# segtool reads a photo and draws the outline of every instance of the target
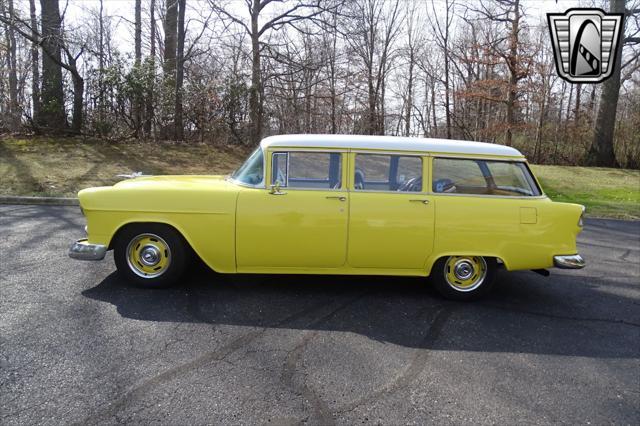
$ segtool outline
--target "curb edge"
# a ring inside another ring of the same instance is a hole
[[[16,196],[4,196],[0,195],[0,205],[12,204],[23,205],[41,205],[64,206],[78,206],[79,202],[77,198],[53,197],[38,197]]]

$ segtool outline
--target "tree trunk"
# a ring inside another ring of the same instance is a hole
[[[411,115],[413,100],[412,96],[413,94],[413,77],[414,59],[414,55],[413,48],[411,48],[410,56],[409,61],[409,72],[408,79],[407,96],[405,118],[405,136],[410,136],[411,128]]]
[[[547,82],[546,77],[543,81],[543,89],[542,98],[540,104],[540,109],[536,131],[535,143],[534,148],[533,159],[537,164],[539,161],[539,154],[541,150],[542,140],[542,131],[546,114],[547,90]]]
[[[148,82],[148,90],[146,96],[145,117],[144,132],[147,137],[151,135],[154,112],[154,97],[155,75],[156,35],[155,12],[155,0],[151,0],[150,7],[150,44],[149,65],[152,81]]]
[[[385,68],[378,78],[382,79],[380,85],[380,93],[378,97],[379,101],[379,109],[377,113],[378,121],[376,134],[380,135],[384,135],[386,130],[386,111],[385,107],[386,95],[386,65]]]
[[[445,94],[445,103],[446,125],[446,136],[448,140],[452,137],[451,126],[450,96],[450,87],[449,60],[450,62],[449,53],[449,48],[448,44],[449,36],[449,17],[450,9],[449,0],[447,0],[445,6],[446,12],[445,31],[443,43],[444,47],[444,60]]]
[[[434,137],[438,137],[438,128],[436,112],[436,104],[435,87],[436,83],[434,78],[431,78],[431,108],[433,123],[433,130],[431,136]]]
[[[253,146],[258,145],[262,137],[262,127],[263,115],[261,93],[262,95],[261,66],[258,21],[260,9],[260,0],[254,0],[251,10],[251,35],[250,33],[252,48],[252,70],[250,94],[249,102],[250,106],[250,141]]]
[[[98,88],[99,92],[98,99],[98,119],[100,126],[100,131],[104,130],[105,112],[105,105],[104,68],[104,60],[105,56],[104,49],[104,7],[103,0],[100,0],[99,13],[99,23],[98,68]]]
[[[134,32],[135,66],[139,67],[141,63],[142,53],[142,29],[141,4],[141,0],[135,0],[135,15]]]
[[[66,117],[64,105],[61,59],[61,21],[58,0],[40,0],[41,6],[41,20],[42,46],[46,53],[42,55],[42,89],[41,124],[53,133],[62,133],[66,127]]]
[[[181,141],[184,139],[183,108],[183,93],[184,71],[184,58],[185,28],[185,16],[186,0],[178,0],[179,7],[178,22],[178,38],[177,42],[176,75],[175,111],[175,139]]]
[[[30,21],[32,30],[31,33],[33,40],[31,43],[31,67],[32,73],[31,88],[32,110],[32,121],[36,126],[40,119],[40,83],[39,60],[39,45],[35,42],[38,38],[38,30],[35,0],[29,0],[30,6]]]
[[[72,73],[72,78],[74,90],[73,104],[72,121],[71,129],[73,133],[80,134],[82,130],[83,118],[83,107],[84,85],[84,80],[80,74],[77,71]],[[69,62],[75,70],[76,68],[76,61],[74,60]]]
[[[10,131],[14,132],[19,130],[21,114],[18,102],[18,96],[16,62],[16,39],[14,29],[12,25],[5,25],[5,29],[6,43],[8,47],[6,54],[6,63],[8,71],[9,89],[8,116],[8,126]],[[15,18],[13,0],[8,0],[8,9],[9,19],[14,20]],[[2,11],[4,15],[4,1],[2,4]]]
[[[134,67],[138,73],[140,72],[142,56],[142,27],[141,4],[141,0],[135,0],[135,25],[134,34],[135,56],[135,60]],[[142,94],[136,91],[134,102],[134,116],[135,136],[137,139],[140,135],[142,120]]]
[[[509,65],[510,76],[509,81],[507,104],[507,115],[506,119],[507,123],[507,127],[505,141],[506,146],[512,146],[512,129],[515,124],[515,106],[517,94],[518,74],[519,61],[518,58],[519,36],[520,11],[519,6],[519,0],[515,0],[514,5],[514,16],[512,23],[510,38]]]
[[[161,132],[162,139],[166,139],[175,132],[169,130],[173,130],[172,119],[172,109],[175,113],[176,64],[177,36],[178,0],[166,0],[166,8],[164,24],[165,37],[164,42],[164,62],[163,67],[164,75],[163,124]]]
[[[616,167],[618,164],[615,156],[614,147],[614,133],[621,80],[622,40],[616,48],[617,50],[615,63],[609,65],[614,67],[612,74],[602,85],[602,92],[595,125],[594,137],[587,158],[587,162],[591,165],[605,167]],[[625,0],[611,0],[610,7],[610,11],[616,13],[625,13]],[[624,35],[624,26],[620,30]]]
[[[367,76],[368,84],[368,103],[369,107],[368,116],[368,125],[367,132],[370,136],[376,134],[376,125],[377,121],[376,114],[376,98],[374,88],[373,76],[371,68],[369,69],[368,78]]]
[[[336,90],[335,59],[335,37],[334,42],[332,54],[329,65],[330,69],[330,76],[329,81],[330,95],[331,107],[330,111],[331,129],[331,134],[337,134],[336,105]]]

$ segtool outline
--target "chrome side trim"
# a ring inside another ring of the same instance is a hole
[[[585,267],[586,263],[582,257],[582,256],[578,254],[572,255],[559,255],[553,257],[555,267],[563,269],[581,269]]]
[[[107,249],[106,245],[89,244],[87,239],[82,239],[75,242],[70,248],[68,253],[71,258],[78,260],[90,260],[95,261],[104,259]]]

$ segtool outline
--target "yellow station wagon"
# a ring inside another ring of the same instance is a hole
[[[546,267],[583,268],[584,262],[576,248],[576,238],[582,227],[583,206],[553,202],[544,194],[522,154],[514,148],[494,144],[448,140],[366,136],[322,135],[287,135],[267,137],[240,168],[230,176],[147,176],[122,181],[111,187],[88,188],[79,192],[79,201],[87,222],[87,238],[78,241],[69,249],[72,259],[102,260],[107,250],[113,249],[117,269],[126,279],[146,287],[163,287],[178,282],[192,253],[200,257],[211,269],[221,273],[339,274],[428,276],[444,297],[469,300],[490,290],[498,269],[531,270],[548,275]]]

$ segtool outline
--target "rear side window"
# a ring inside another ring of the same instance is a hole
[[[435,158],[433,169],[433,193],[447,193],[508,196],[540,196],[541,192],[525,162],[442,158]]]
[[[415,156],[387,155],[371,154],[356,154],[355,160],[354,185],[354,190],[387,191],[412,192],[422,192],[422,158]]]
[[[277,152],[272,154],[272,184],[278,183],[281,187],[312,189],[341,189],[341,153],[309,152]]]

